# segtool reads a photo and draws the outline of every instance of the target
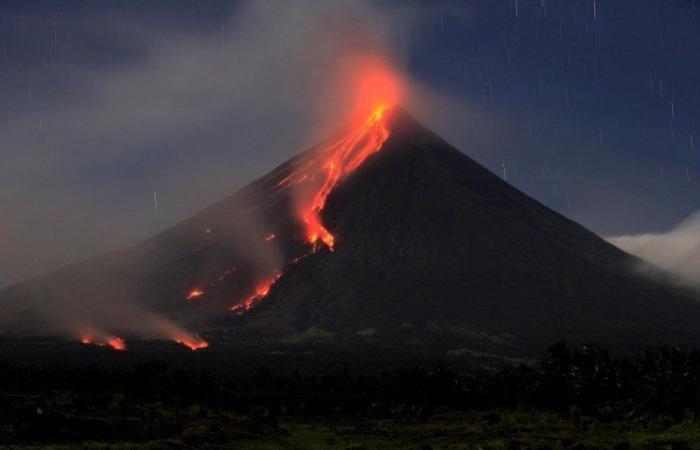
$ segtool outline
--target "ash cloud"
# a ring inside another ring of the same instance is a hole
[[[628,252],[640,257],[673,274],[684,284],[700,288],[700,211],[695,213],[671,229],[665,232],[617,236],[607,238],[610,242]]]
[[[256,1],[242,4],[210,29],[183,30],[172,24],[122,12],[105,11],[77,18],[59,17],[58,37],[49,44],[57,56],[19,64],[10,48],[6,69],[17,65],[14,90],[24,92],[8,104],[0,122],[0,204],[2,208],[0,235],[0,286],[43,273],[65,264],[142,240],[235,190],[308,145],[335,125],[346,98],[323,88],[335,61],[345,52],[362,47],[385,49],[383,33],[391,24],[410,23],[408,11],[387,11],[368,2]],[[72,59],[69,49],[89,35],[115,57],[99,56],[94,63]],[[158,193],[158,215],[153,204],[153,191]]]
[[[22,90],[0,115],[0,206],[0,287],[53,270],[66,264],[138,242],[232,192],[317,140],[344,120],[343,110],[352,102],[332,79],[343,56],[368,49],[391,58],[386,31],[405,26],[408,33],[414,19],[412,10],[379,8],[374,2],[308,2],[252,1],[240,5],[212,29],[181,29],[174,25],[125,12],[101,11],[73,18],[59,17],[59,27],[51,29],[50,57],[18,62],[11,51],[4,66],[18,91]],[[43,292],[32,293],[32,303],[2,305],[3,317],[22,315],[44,331],[74,336],[77,332],[141,334],[167,338],[185,331],[140,302],[136,286],[87,300],[58,277],[50,277],[36,284]],[[85,61],[71,57],[70,46],[85,45],[86,36],[95,37],[96,60]],[[250,259],[260,266],[280,265],[278,253],[270,249],[267,254],[253,254]],[[40,299],[50,292],[57,301],[49,304]],[[231,236],[235,241],[248,242],[250,236]],[[265,225],[251,218],[255,232]],[[32,25],[41,30],[44,24],[41,19]]]

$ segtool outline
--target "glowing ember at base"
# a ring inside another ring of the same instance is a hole
[[[186,336],[184,337],[173,337],[173,340],[178,343],[187,347],[193,351],[201,349],[206,348],[210,345],[206,341],[196,336]]]
[[[113,349],[121,351],[125,351],[126,349],[126,344],[124,340],[118,337],[111,337],[108,339],[108,343]]]
[[[195,289],[191,291],[186,297],[187,300],[191,300],[195,298],[201,297],[204,293],[204,291],[199,289]]]
[[[97,339],[90,336],[81,336],[81,342],[86,345],[93,345],[102,347],[104,346],[108,346],[115,350],[120,351],[126,351],[127,347],[124,339],[114,336],[110,336],[104,339]]]

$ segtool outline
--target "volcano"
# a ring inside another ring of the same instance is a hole
[[[76,264],[0,292],[4,331],[42,332],[52,317],[43,313],[70,298],[71,311],[80,311],[85,322],[104,320],[83,313],[95,298],[117,307],[128,297],[184,326],[211,336],[212,341],[247,341],[309,345],[315,343],[394,347],[403,351],[470,352],[484,351],[514,354],[537,352],[558,339],[578,343],[599,343],[630,350],[656,343],[699,344],[700,306],[693,293],[638,271],[641,261],[519,191],[437,136],[399,107],[383,108],[349,125],[323,143],[295,157],[233,195],[136,246]],[[97,324],[115,335],[128,333],[115,321]]]

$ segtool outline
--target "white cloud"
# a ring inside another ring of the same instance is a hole
[[[672,229],[666,232],[612,237],[608,238],[610,242],[624,250],[640,257],[677,276],[686,283],[696,286],[700,286],[700,210],[689,217]]]

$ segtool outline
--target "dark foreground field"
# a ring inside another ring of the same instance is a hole
[[[171,439],[156,439],[144,442],[106,442],[88,441],[78,444],[22,446],[22,448],[51,449],[94,448],[99,449],[177,449],[200,448],[225,449],[422,449],[618,449],[691,449],[700,447],[700,426],[691,419],[672,425],[672,420],[661,417],[656,420],[604,423],[584,415],[577,429],[567,417],[556,414],[522,410],[495,410],[489,411],[442,412],[427,420],[403,419],[291,418],[281,420],[278,427],[265,426],[248,417],[230,415],[205,417],[191,411],[182,415],[188,425]]]
[[[317,358],[313,366],[238,366],[233,359],[205,353],[181,353],[177,347],[160,347],[155,343],[124,353],[92,348],[70,348],[52,341],[4,341],[0,361],[0,448],[34,448],[175,449],[180,448],[263,449],[285,448],[310,449],[437,449],[446,448],[501,449],[700,449],[700,354],[695,351],[655,347],[634,358],[613,358],[605,349],[583,348],[572,350],[560,343],[552,348],[547,356],[538,362],[456,370],[446,362],[418,364],[409,368],[377,366],[369,360],[328,364]]]

